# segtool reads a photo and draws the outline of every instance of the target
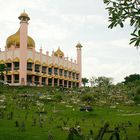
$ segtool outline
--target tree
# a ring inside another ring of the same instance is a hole
[[[2,79],[3,74],[4,76],[5,65],[4,64],[0,64],[0,79]]]
[[[96,85],[102,87],[100,86],[105,86],[103,87],[107,86],[106,87],[112,84],[113,80],[114,79],[103,76],[100,76],[102,77],[98,77],[96,80]]]
[[[132,74],[124,78],[125,81],[122,83],[126,84],[138,81],[140,81],[140,75],[138,74]]]
[[[139,85],[136,89],[134,99],[134,101],[136,104],[140,104],[140,87]]]
[[[134,29],[135,30],[131,33],[132,37],[130,40],[130,44],[135,43],[134,46],[138,48],[139,46],[140,48],[140,0],[103,0],[105,5],[106,5],[106,9],[108,10],[109,16],[109,22],[111,22],[108,27],[108,28],[112,28],[111,29],[117,26],[118,25],[120,25],[120,27],[124,27],[124,22],[129,20],[130,26],[132,26]]]
[[[94,84],[95,86],[96,77],[92,76],[89,80],[89,81],[91,85],[92,88]]]
[[[88,79],[86,78],[82,78],[82,82],[84,86],[85,87],[88,82]]]

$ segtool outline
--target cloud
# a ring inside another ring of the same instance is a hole
[[[90,24],[88,25],[92,24],[90,25],[95,24],[97,23],[101,25],[102,24],[106,24],[105,20],[104,19],[101,15],[80,15],[76,14],[78,15],[74,14],[70,15],[69,13],[69,15],[65,14],[63,14],[60,16],[62,20],[68,24],[75,24],[73,25],[78,24],[79,25]]]
[[[12,34],[16,32],[20,26],[18,18],[19,14],[25,9],[31,18],[29,22],[29,35],[32,36],[36,43],[36,49],[39,49],[42,45],[44,51],[49,50],[49,51],[56,50],[59,46],[65,54],[65,56],[69,55],[69,58],[76,58],[76,49],[75,47],[77,42],[80,41],[83,46],[82,50],[83,62],[83,76],[87,77],[96,76],[106,76],[113,77],[116,82],[122,81],[124,77],[132,73],[139,73],[140,65],[140,56],[137,50],[133,47],[129,46],[130,31],[131,33],[132,29],[128,27],[122,28],[118,27],[112,30],[107,28],[108,24],[108,16],[102,1],[98,1],[88,0],[89,1],[81,0],[73,0],[69,1],[63,0],[37,0],[33,1],[25,0],[21,2],[18,0],[0,0],[1,5],[0,6],[1,11],[0,16],[0,21],[1,25],[0,30],[0,46],[4,49],[5,42],[7,37]]]
[[[119,47],[123,47],[128,48],[129,44],[129,42],[128,38],[121,38],[123,39],[119,39],[110,41],[110,46]]]
[[[112,62],[111,64],[106,62],[106,63],[103,64],[98,58],[87,58],[89,59],[82,63],[86,64],[86,68],[83,64],[83,69],[84,75],[82,76],[86,77],[91,78],[89,77],[96,76],[96,77],[101,76],[111,77],[113,78],[115,83],[123,81],[124,77],[125,77],[131,74],[138,73],[139,73],[139,71],[140,65],[135,65],[132,63],[124,63],[119,62],[114,64]]]
[[[124,77],[134,73],[139,73],[140,65],[140,57],[139,53],[135,48],[125,47],[120,45],[120,46],[109,45],[104,45],[104,42],[89,41],[85,41],[84,44],[85,48],[83,48],[83,69],[84,77],[98,76],[102,76],[113,77],[115,83],[123,81]],[[123,40],[124,44],[122,42],[122,45],[125,45],[126,41]],[[111,44],[113,42],[106,42],[107,44]],[[118,42],[119,44],[119,41],[117,41],[114,43]]]

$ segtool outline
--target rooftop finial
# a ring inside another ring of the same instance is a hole
[[[76,46],[76,48],[81,48],[84,47],[80,44],[79,40]]]
[[[19,17],[18,16],[19,20],[23,20],[27,19],[27,21],[30,20],[29,16],[28,15],[25,11],[25,10],[24,8],[23,13],[21,13]]]

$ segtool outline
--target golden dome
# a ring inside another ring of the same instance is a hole
[[[83,46],[78,42],[76,46],[76,48],[82,48]]]
[[[23,18],[27,18],[29,21],[30,19],[27,13],[24,11],[23,14],[22,12],[18,18],[21,20]]]
[[[6,43],[7,48],[8,48],[12,45],[15,45],[20,46],[20,28],[16,33],[12,35],[7,38]],[[35,43],[33,39],[29,36],[28,37],[27,41],[28,39],[27,44],[28,48],[32,48],[35,47]]]
[[[58,57],[63,57],[64,55],[64,54],[60,49],[59,47],[57,50],[57,51],[54,52],[54,55]]]

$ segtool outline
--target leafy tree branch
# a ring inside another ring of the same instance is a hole
[[[106,9],[108,10],[109,17],[109,21],[110,23],[108,27],[109,28],[111,29],[117,26],[118,25],[123,28],[124,26],[125,21],[128,20],[129,20],[130,26],[132,26],[134,29],[132,33],[131,34],[132,38],[130,40],[130,44],[134,43],[134,45],[137,49],[138,48],[140,47],[140,0],[103,0],[105,5],[106,5]]]

